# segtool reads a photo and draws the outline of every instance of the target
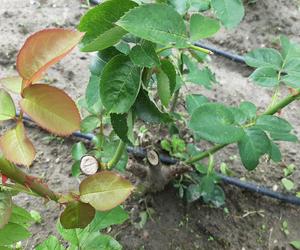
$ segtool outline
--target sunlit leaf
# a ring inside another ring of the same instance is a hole
[[[0,191],[0,230],[7,224],[10,218],[12,211],[12,199],[9,193]]]
[[[59,89],[51,86],[40,84],[35,84],[23,90],[23,96],[24,98],[20,101],[21,109],[26,113],[37,123],[43,128],[55,134],[60,135],[66,136],[80,129],[80,115],[75,103],[73,101],[66,93]]]
[[[0,79],[0,85],[5,88],[5,89],[14,93],[19,94],[21,93],[22,83],[22,78],[18,76],[14,76],[12,77],[8,77]]]
[[[18,242],[27,238],[31,236],[30,232],[24,227],[20,225],[14,223],[10,223],[10,221],[5,227],[0,230],[0,246],[3,245],[9,245]]]
[[[13,101],[10,95],[5,90],[1,89],[0,90],[0,121],[8,120],[14,118],[16,114],[15,106]]]
[[[53,28],[55,29],[46,29],[35,33],[28,38],[19,52],[17,58],[17,62],[16,66],[19,73],[21,77],[25,80],[29,82],[33,82],[41,76],[43,72],[47,70],[50,66],[54,64],[60,60],[65,56],[78,44],[82,37],[83,33],[71,30],[65,29]]]
[[[106,228],[113,225],[121,224],[129,218],[128,214],[122,207],[118,206],[111,210],[103,212],[97,211],[94,219],[90,225],[89,226],[89,230],[92,231],[98,231]]]
[[[80,185],[80,197],[81,201],[91,204],[96,210],[102,211],[106,211],[111,209],[117,206],[123,202],[129,196],[133,189],[132,184],[127,180],[115,173],[107,171],[103,171],[87,178],[82,181]]]
[[[171,44],[179,48],[186,47],[188,46],[186,32],[186,28],[183,19],[178,12],[175,11],[172,7],[165,4],[145,4],[135,8],[127,12],[116,24],[120,26],[126,30],[134,35],[150,41],[164,45],[169,45]],[[162,17],[164,19],[162,22]]]
[[[35,250],[63,250],[65,249],[60,243],[58,239],[54,236],[49,236],[46,240],[37,246],[36,245]]]
[[[130,61],[129,57],[122,55],[117,55],[111,60],[107,63],[103,70],[100,82],[100,93],[101,99],[103,104],[107,110],[113,113],[123,113],[128,112],[131,107],[134,103],[139,91],[141,83],[140,78],[140,74],[141,70]]]
[[[192,41],[196,41],[201,39],[210,37],[214,35],[220,29],[220,25],[218,21],[212,18],[208,17],[199,14],[195,14],[191,16],[190,25],[190,29],[191,37]]]
[[[109,0],[89,10],[82,18],[78,27],[80,31],[86,32],[81,44],[81,50],[86,52],[102,50],[109,47],[114,45],[119,42],[123,35],[124,35],[128,32],[114,23],[128,11],[138,5],[134,2],[129,0],[122,0],[121,4],[119,0]]]
[[[243,4],[241,0],[211,0],[211,6],[212,8],[215,12],[218,18],[221,20],[225,27],[230,28],[232,28],[238,25],[243,18],[244,14],[244,9]]]
[[[81,228],[85,228],[93,219],[95,215],[95,209],[90,205],[85,203],[79,202],[72,202],[67,205],[67,206],[63,212],[60,217],[60,221],[62,225],[65,229]]]
[[[16,127],[12,129],[7,131],[0,139],[0,147],[2,152],[6,159],[16,164],[22,164],[20,165],[30,166],[33,161],[35,157],[35,150],[33,145],[26,135],[23,123],[19,122],[18,122]]]

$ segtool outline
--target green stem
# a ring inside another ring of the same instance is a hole
[[[198,161],[203,159],[211,155],[228,145],[229,144],[222,144],[220,145],[216,145],[204,152],[202,152],[188,159],[185,163],[187,164],[191,164]]]
[[[119,144],[115,153],[113,157],[107,164],[107,168],[110,169],[116,165],[120,160],[122,156],[125,149],[125,144],[121,139],[119,143]]]
[[[52,200],[56,202],[59,200],[60,196],[48,188],[46,184],[42,183],[38,178],[31,176],[28,175],[13,164],[6,160],[2,157],[0,157],[0,172],[7,177],[17,183],[22,185],[31,190],[35,193],[44,198]]]
[[[156,53],[159,54],[166,50],[171,49],[174,47],[172,46],[165,46],[167,47],[163,47],[161,48],[156,50]]]
[[[296,89],[295,93],[293,93],[289,95],[269,108],[262,114],[265,115],[272,115],[276,113],[294,101],[298,98],[299,98],[300,94],[300,89]]]
[[[189,48],[203,53],[212,55],[213,53],[213,52],[207,49],[202,48],[194,45],[190,45]]]
[[[276,113],[297,99],[300,95],[300,89],[296,89],[296,92],[292,94],[289,95],[269,108],[263,113],[260,115],[272,115]],[[192,157],[185,161],[186,164],[192,164],[198,161],[203,159],[225,147],[230,144],[223,144],[219,145],[216,145],[213,147],[204,152],[200,152],[200,153]]]

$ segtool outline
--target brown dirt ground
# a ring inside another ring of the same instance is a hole
[[[229,186],[224,186],[226,197],[226,203],[229,213],[225,213],[223,208],[212,208],[200,202],[187,206],[178,198],[176,191],[171,187],[161,193],[147,197],[148,205],[154,209],[153,220],[148,220],[143,229],[136,229],[133,225],[141,211],[145,209],[144,202],[131,200],[125,205],[132,216],[130,221],[118,228],[114,228],[113,233],[126,249],[145,249],[150,250],[183,249],[290,249],[288,242],[300,239],[300,209]],[[75,27],[80,17],[87,10],[79,0],[1,0],[0,7],[0,77],[15,74],[15,57],[19,48],[29,34],[45,27]],[[300,19],[299,2],[295,0],[259,0],[252,4],[246,4],[246,17],[239,27],[233,31],[222,30],[216,37],[207,42],[224,49],[242,54],[254,48],[265,46],[272,46],[280,34],[285,34],[300,43]],[[70,155],[71,147],[75,140],[71,138],[60,141],[56,139],[49,141],[49,134],[33,126],[27,130],[30,137],[39,151],[37,158],[28,172],[45,178],[50,187],[58,191],[77,189],[78,181],[69,177],[72,162]],[[247,78],[251,71],[245,66],[214,56],[210,66],[216,74],[219,83],[211,92],[191,86],[189,91],[203,93],[215,100],[229,104],[236,104],[244,100],[252,101],[260,107],[265,107],[270,100],[272,93],[268,90],[253,85]],[[83,95],[88,79],[88,69],[89,55],[76,51],[48,71],[48,80],[56,86],[61,87],[75,99]],[[43,222],[32,227],[33,236],[26,244],[26,249],[32,249],[49,235],[55,234],[55,224],[61,209],[55,204],[49,203],[45,206],[42,200],[21,195],[14,200],[21,206],[39,211],[43,218]],[[250,180],[264,185],[268,187],[279,186],[283,173],[280,166],[264,162],[252,173],[246,173],[239,160],[230,161],[229,156],[237,154],[236,147],[229,147],[216,155],[217,163],[224,161],[236,172]],[[295,163],[297,170],[292,177],[299,192],[300,184],[299,144],[282,143],[284,163]],[[283,116],[294,125],[297,135],[300,131],[300,120],[297,112],[300,103],[294,103],[283,112]],[[288,222],[290,234],[286,237],[281,230],[283,220]],[[4,131],[8,124],[0,126],[0,134]]]

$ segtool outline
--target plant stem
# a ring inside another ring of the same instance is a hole
[[[263,113],[260,115],[272,115],[276,113],[300,97],[300,89],[296,89],[296,92],[289,95],[269,108]],[[219,145],[216,145],[204,152],[200,152],[200,153],[192,157],[185,161],[186,164],[191,164],[203,159],[225,147],[230,144],[223,144]]]
[[[203,53],[211,55],[213,54],[213,52],[207,49],[202,48],[194,45],[190,45],[189,48]]]
[[[191,164],[197,161],[201,160],[218,151],[228,145],[229,144],[222,144],[220,145],[216,145],[204,152],[202,152],[188,159],[185,163],[187,164]]]
[[[300,94],[300,89],[296,89],[296,92],[291,94],[286,97],[269,108],[262,114],[265,115],[272,115],[276,113],[288,105],[292,102],[299,98]]]
[[[120,141],[117,148],[115,153],[113,157],[107,164],[107,169],[109,169],[115,166],[120,160],[122,156],[125,149],[125,144],[121,139]]]
[[[0,172],[7,177],[12,180],[19,184],[23,185],[31,190],[35,193],[44,198],[52,200],[57,202],[59,200],[60,196],[48,188],[46,184],[42,183],[38,178],[31,176],[28,175],[13,164],[6,160],[2,157],[0,157]]]

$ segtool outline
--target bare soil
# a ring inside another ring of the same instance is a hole
[[[180,250],[203,249],[291,249],[288,243],[293,240],[300,240],[300,208],[286,204],[232,187],[224,185],[226,196],[226,208],[214,208],[200,202],[188,206],[179,198],[176,190],[171,185],[163,192],[146,197],[141,200],[132,199],[125,205],[131,216],[131,220],[119,227],[113,228],[112,234],[122,243],[125,249],[140,249],[155,250],[176,249]],[[80,0],[0,0],[0,77],[14,75],[16,53],[29,34],[47,27],[75,27],[86,9]],[[259,0],[252,4],[246,4],[246,15],[239,28],[229,31],[224,29],[213,39],[206,42],[220,48],[242,54],[252,49],[267,46],[273,46],[281,33],[300,43],[300,19],[299,2],[295,0]],[[62,141],[56,138],[49,137],[49,134],[34,126],[29,126],[27,130],[39,153],[33,165],[27,172],[44,178],[50,187],[58,191],[76,190],[78,186],[77,179],[69,178],[72,161],[70,155],[71,147],[76,138],[69,138]],[[254,85],[246,78],[252,71],[245,66],[213,55],[211,65],[219,82],[211,92],[194,86],[189,87],[191,92],[203,93],[215,100],[229,104],[237,104],[246,99],[263,108],[270,102],[272,91]],[[47,80],[54,85],[62,88],[75,99],[83,95],[89,77],[88,66],[90,55],[75,50],[72,54],[49,70]],[[229,160],[238,153],[235,146],[231,146],[216,155],[217,164],[225,161],[239,176],[271,188],[277,185],[282,192],[280,180],[283,176],[282,167],[265,161],[254,171],[250,173],[244,170],[239,159]],[[43,223],[34,225],[31,229],[33,236],[26,244],[25,249],[31,249],[50,235],[56,235],[55,226],[61,208],[53,203],[43,204],[43,200],[21,195],[15,199],[16,203],[26,208],[39,211],[43,218]],[[300,191],[300,181],[299,144],[281,143],[284,164],[295,164],[297,169],[291,178],[295,182],[296,190]],[[300,133],[299,103],[294,103],[282,112],[282,116],[293,124],[296,134]],[[140,213],[150,208],[155,212],[141,230],[136,227]],[[288,222],[290,234],[286,236],[281,229],[284,219]],[[0,134],[11,124],[4,123],[0,127]]]

